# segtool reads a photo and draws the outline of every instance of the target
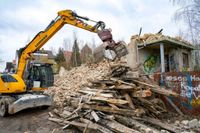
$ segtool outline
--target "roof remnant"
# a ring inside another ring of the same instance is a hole
[[[162,42],[165,44],[165,43],[173,45],[180,46],[190,49],[195,49],[195,47],[189,42],[180,37],[181,36],[172,37],[160,34],[155,34],[150,33],[146,34],[142,35],[144,36],[134,35],[130,38],[133,39],[137,39],[139,43],[138,46],[140,47],[145,45],[145,46],[149,45],[158,44]]]

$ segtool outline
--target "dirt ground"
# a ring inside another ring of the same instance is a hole
[[[62,130],[62,126],[48,120],[49,115],[47,113],[53,110],[53,107],[52,107],[48,109],[30,109],[22,111],[16,114],[5,117],[0,117],[0,133],[80,133],[75,127],[71,127],[71,129],[68,129]],[[171,122],[169,123],[174,123],[174,121],[178,120],[180,121],[186,119],[192,119],[191,116],[185,116],[183,117],[178,116],[174,117],[171,117],[170,120]],[[198,117],[193,117],[196,118]]]
[[[48,120],[48,112],[52,110],[52,108],[50,108],[45,110],[39,109],[33,109],[25,110],[16,114],[6,117],[0,117],[0,133],[54,133],[52,132],[57,133],[71,132],[69,131],[62,131],[61,126]]]

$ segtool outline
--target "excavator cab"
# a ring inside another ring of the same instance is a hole
[[[26,80],[27,86],[28,89],[37,90],[44,90],[41,88],[47,88],[51,86],[53,86],[54,80],[53,70],[52,69],[51,64],[31,64],[29,67],[28,71],[27,72],[27,76]]]

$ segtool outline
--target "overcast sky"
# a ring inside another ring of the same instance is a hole
[[[44,30],[49,23],[53,19],[57,16],[57,12],[61,10],[68,9],[74,10],[80,15],[89,17],[91,19],[99,21],[100,20],[105,22],[108,27],[112,29],[113,36],[117,40],[123,39],[128,43],[132,35],[138,33],[141,26],[143,29],[143,33],[154,33],[158,31],[163,28],[163,33],[169,35],[174,36],[178,34],[178,27],[173,20],[174,13],[179,7],[175,6],[168,0],[104,0],[106,1],[98,0],[0,0],[0,57],[5,61],[12,61],[15,57],[15,51],[20,48],[26,45],[39,31]],[[65,25],[44,47],[45,49],[49,49],[53,47],[56,49],[63,46],[63,39],[71,40],[73,37],[73,32],[76,32],[80,40],[85,43],[91,43],[93,38],[99,45],[100,41],[96,34],[86,31],[67,25]],[[5,63],[0,65],[0,71],[4,68]]]

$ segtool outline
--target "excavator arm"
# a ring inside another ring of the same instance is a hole
[[[93,26],[92,26],[84,22],[84,20],[89,21],[89,18],[85,17],[78,16],[76,13],[70,10],[64,10],[58,12],[58,15],[55,20],[53,20],[45,30],[38,33],[30,43],[25,47],[20,50],[20,56],[18,64],[17,75],[20,75],[18,76],[22,77],[26,67],[27,59],[29,59],[31,54],[40,49],[50,38],[66,24],[68,24],[85,30],[96,33],[99,31],[103,30],[105,27],[104,21],[103,23],[102,21],[96,22],[97,23]]]

